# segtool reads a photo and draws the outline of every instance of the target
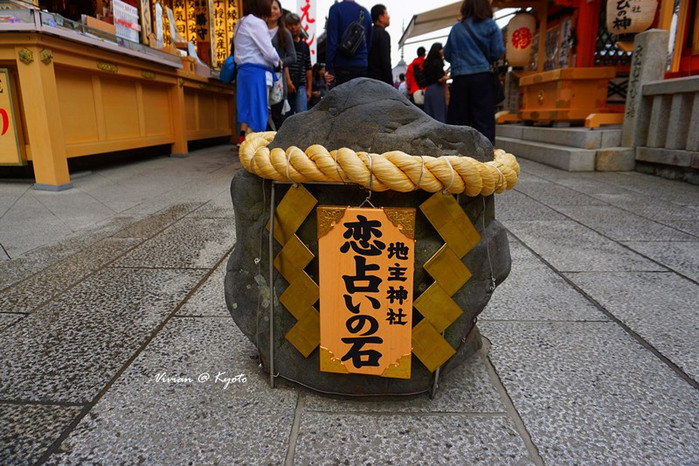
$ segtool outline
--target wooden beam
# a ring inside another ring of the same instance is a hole
[[[674,0],[662,0],[661,2],[659,15],[658,18],[658,29],[670,30],[674,5]]]
[[[683,49],[686,29],[688,20],[690,1],[688,0],[680,0],[680,7],[676,29],[674,47],[671,68],[670,72],[675,72],[679,71]],[[672,30],[670,36],[672,39]]]
[[[539,22],[539,39],[537,61],[538,59],[537,68],[538,72],[544,71],[544,66],[546,59],[546,40],[547,30],[548,0],[541,0],[537,6],[537,10]]]
[[[578,41],[576,48],[576,67],[589,67],[594,66],[594,58],[599,22],[599,13],[600,1],[594,2],[588,0],[580,0],[578,10],[577,22],[576,26]]]

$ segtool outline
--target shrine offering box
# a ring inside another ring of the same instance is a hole
[[[535,73],[524,76],[520,79],[520,88],[523,94],[522,107],[518,114],[521,120],[548,121],[583,120],[590,114],[608,111],[607,98],[608,81],[617,73],[613,67],[596,67],[594,68],[565,68]]]

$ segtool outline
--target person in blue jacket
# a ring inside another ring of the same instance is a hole
[[[358,4],[353,0],[345,0],[332,5],[329,11],[326,28],[327,33],[326,50],[326,71],[328,80],[337,85],[347,82],[354,78],[367,76],[368,60],[368,50],[371,43],[372,25],[371,15],[367,9]],[[366,34],[364,42],[353,56],[347,56],[338,50],[337,46],[348,26],[360,17],[360,12],[364,13],[363,23]]]
[[[451,65],[451,76],[453,80],[447,114],[447,124],[472,126],[494,143],[495,139],[495,99],[492,82],[491,63],[503,56],[505,49],[501,31],[493,19],[493,11],[489,0],[463,0],[460,9],[461,20],[451,28],[444,50],[444,57]]]

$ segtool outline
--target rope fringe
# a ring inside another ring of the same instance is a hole
[[[301,183],[308,182],[331,182],[354,183],[373,191],[393,190],[400,192],[408,192],[420,189],[429,192],[445,191],[454,194],[463,193],[472,197],[480,195],[486,196],[514,188],[520,173],[520,168],[514,156],[500,149],[495,149],[493,161],[482,163],[470,157],[452,156],[433,157],[429,156],[413,156],[400,151],[391,151],[381,154],[371,154],[364,152],[356,152],[347,148],[329,151],[321,145],[312,145],[304,151],[293,145],[285,151],[279,148],[270,151],[268,147],[277,132],[249,133],[239,150],[240,161],[246,170],[263,178],[283,182]]]

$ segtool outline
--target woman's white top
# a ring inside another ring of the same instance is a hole
[[[272,44],[268,27],[265,21],[253,15],[246,15],[237,22],[234,33],[234,56],[236,64],[253,63],[269,66],[273,68],[277,67],[280,62],[279,56]],[[268,85],[272,84],[272,78],[270,73],[268,73]]]

